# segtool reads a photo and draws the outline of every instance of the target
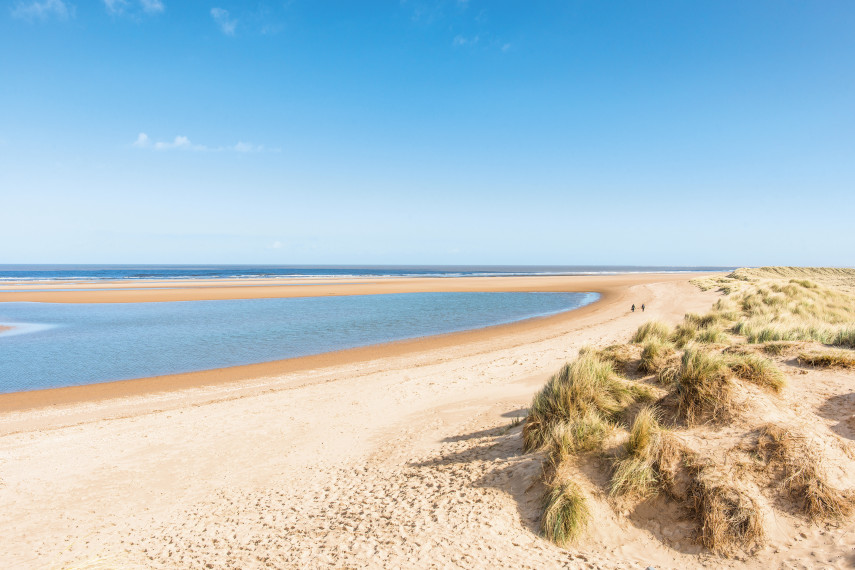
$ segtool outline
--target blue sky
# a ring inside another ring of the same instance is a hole
[[[0,263],[59,263],[492,264],[855,265],[855,4],[848,1],[519,2],[468,0],[210,2],[159,0],[9,0],[0,12]]]

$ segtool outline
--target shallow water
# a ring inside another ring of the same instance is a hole
[[[423,336],[467,330],[571,310],[596,301],[596,293],[411,293],[359,296],[107,304],[0,303],[0,323],[16,327],[0,336],[0,393],[103,382],[270,361]]]

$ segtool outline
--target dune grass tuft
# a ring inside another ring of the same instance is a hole
[[[698,330],[690,324],[686,323],[680,323],[675,329],[670,339],[675,344],[677,348],[683,348],[694,340],[698,333]]]
[[[663,341],[668,340],[671,335],[671,328],[666,324],[659,321],[649,321],[638,328],[631,340],[632,343],[642,343],[651,338],[658,338]]]
[[[569,480],[554,483],[544,497],[543,504],[543,512],[541,520],[541,531],[546,538],[559,546],[565,546],[578,538],[588,524],[590,517],[590,512],[587,501],[578,485]]]
[[[855,327],[849,327],[838,331],[831,344],[842,347],[851,348],[855,348]]]
[[[767,354],[774,356],[780,356],[798,344],[797,342],[777,341],[771,341],[763,344],[760,348]]]
[[[610,491],[612,495],[622,495],[627,494],[641,496],[650,495],[658,481],[654,467],[654,463],[658,452],[661,429],[658,420],[658,415],[654,408],[646,406],[639,411],[635,418],[631,427],[629,437],[624,446],[626,456],[616,461],[610,484]]]
[[[784,375],[781,371],[773,362],[766,358],[757,354],[745,353],[730,356],[727,360],[727,364],[730,370],[738,377],[763,387],[769,388],[776,392],[780,392],[786,383]]]
[[[855,510],[855,495],[850,491],[843,491],[835,488],[829,484],[821,466],[821,455],[818,450],[808,444],[805,437],[780,426],[770,424],[761,429],[757,444],[757,450],[771,462],[775,462],[782,466],[784,473],[783,487],[792,498],[800,503],[802,512],[810,519],[816,521],[838,520],[847,516]]]
[[[841,368],[850,369],[855,368],[855,355],[841,350],[839,351],[807,352],[800,352],[797,359],[800,364],[821,368]]]
[[[715,476],[710,469],[702,469],[697,473],[691,492],[696,512],[700,520],[702,544],[714,552],[725,555],[731,554],[740,549],[747,550],[762,545],[765,539],[762,513],[756,500],[749,494],[741,490],[724,477]]]
[[[630,374],[634,373],[639,355],[638,347],[628,344],[615,344],[599,350],[584,347],[580,353],[589,352],[593,352],[601,359],[612,363],[614,369],[619,372]]]
[[[700,331],[696,337],[697,342],[707,344],[724,344],[729,341],[729,337],[722,331],[716,328],[708,328]]]
[[[577,417],[569,421],[558,422],[552,425],[550,436],[552,442],[547,442],[560,459],[582,452],[593,451],[602,448],[603,442],[614,431],[614,425],[605,420],[596,413],[589,413],[584,416]]]
[[[542,390],[535,395],[523,431],[524,447],[526,451],[541,449],[548,443],[552,426],[559,423],[570,423],[593,414],[605,420],[612,420],[629,405],[638,400],[651,398],[648,390],[623,379],[614,371],[611,363],[592,352],[583,353],[573,362],[565,365],[556,375],[552,376]]]
[[[702,422],[707,419],[715,421],[721,420],[732,410],[733,404],[732,387],[729,379],[730,371],[726,359],[720,355],[714,354],[699,348],[687,348],[683,354],[680,368],[677,374],[676,387],[678,406],[678,414],[686,420],[690,425]]]
[[[643,373],[652,374],[657,373],[666,366],[670,357],[675,353],[673,345],[669,342],[657,337],[650,337],[644,341],[638,370]]]

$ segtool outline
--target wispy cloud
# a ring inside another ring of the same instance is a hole
[[[165,6],[161,0],[140,0],[136,1],[128,0],[103,0],[105,6],[108,12],[119,15],[126,14],[137,14],[141,11],[147,14],[155,14],[165,11]]]
[[[19,2],[11,11],[11,15],[16,18],[28,20],[45,20],[54,17],[63,20],[65,20],[74,15],[74,6],[65,3],[63,0],[46,0],[40,1],[36,0],[31,2]]]
[[[221,30],[224,34],[232,36],[235,35],[235,31],[238,20],[230,18],[229,12],[224,9],[215,7],[211,9],[210,14]]]
[[[163,12],[165,8],[163,3],[159,0],[141,0],[141,4],[144,11],[148,13],[158,13]]]
[[[479,36],[477,35],[470,37],[466,37],[462,35],[457,35],[453,40],[453,45],[460,47],[469,45],[470,46],[477,44],[479,41]]]
[[[142,149],[151,149],[159,151],[179,150],[190,151],[222,152],[226,151],[242,153],[256,153],[269,151],[262,145],[257,145],[241,141],[234,145],[222,147],[211,147],[192,143],[188,137],[181,135],[175,137],[170,141],[154,141],[145,133],[139,133],[137,139],[132,143],[134,147]],[[277,152],[274,148],[270,152]]]

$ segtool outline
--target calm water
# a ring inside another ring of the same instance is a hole
[[[0,303],[0,323],[16,325],[12,333],[0,334],[0,393],[93,383],[263,362],[391,341],[495,325],[578,308],[599,298],[596,293],[412,293],[384,295],[121,304]]]
[[[721,271],[735,268],[715,267],[629,266],[452,266],[263,266],[237,265],[42,265],[0,265],[0,282],[16,280],[64,280],[87,281],[126,279],[178,279],[267,278],[331,277],[366,276],[406,276],[439,277],[516,275],[566,275],[653,272]]]

